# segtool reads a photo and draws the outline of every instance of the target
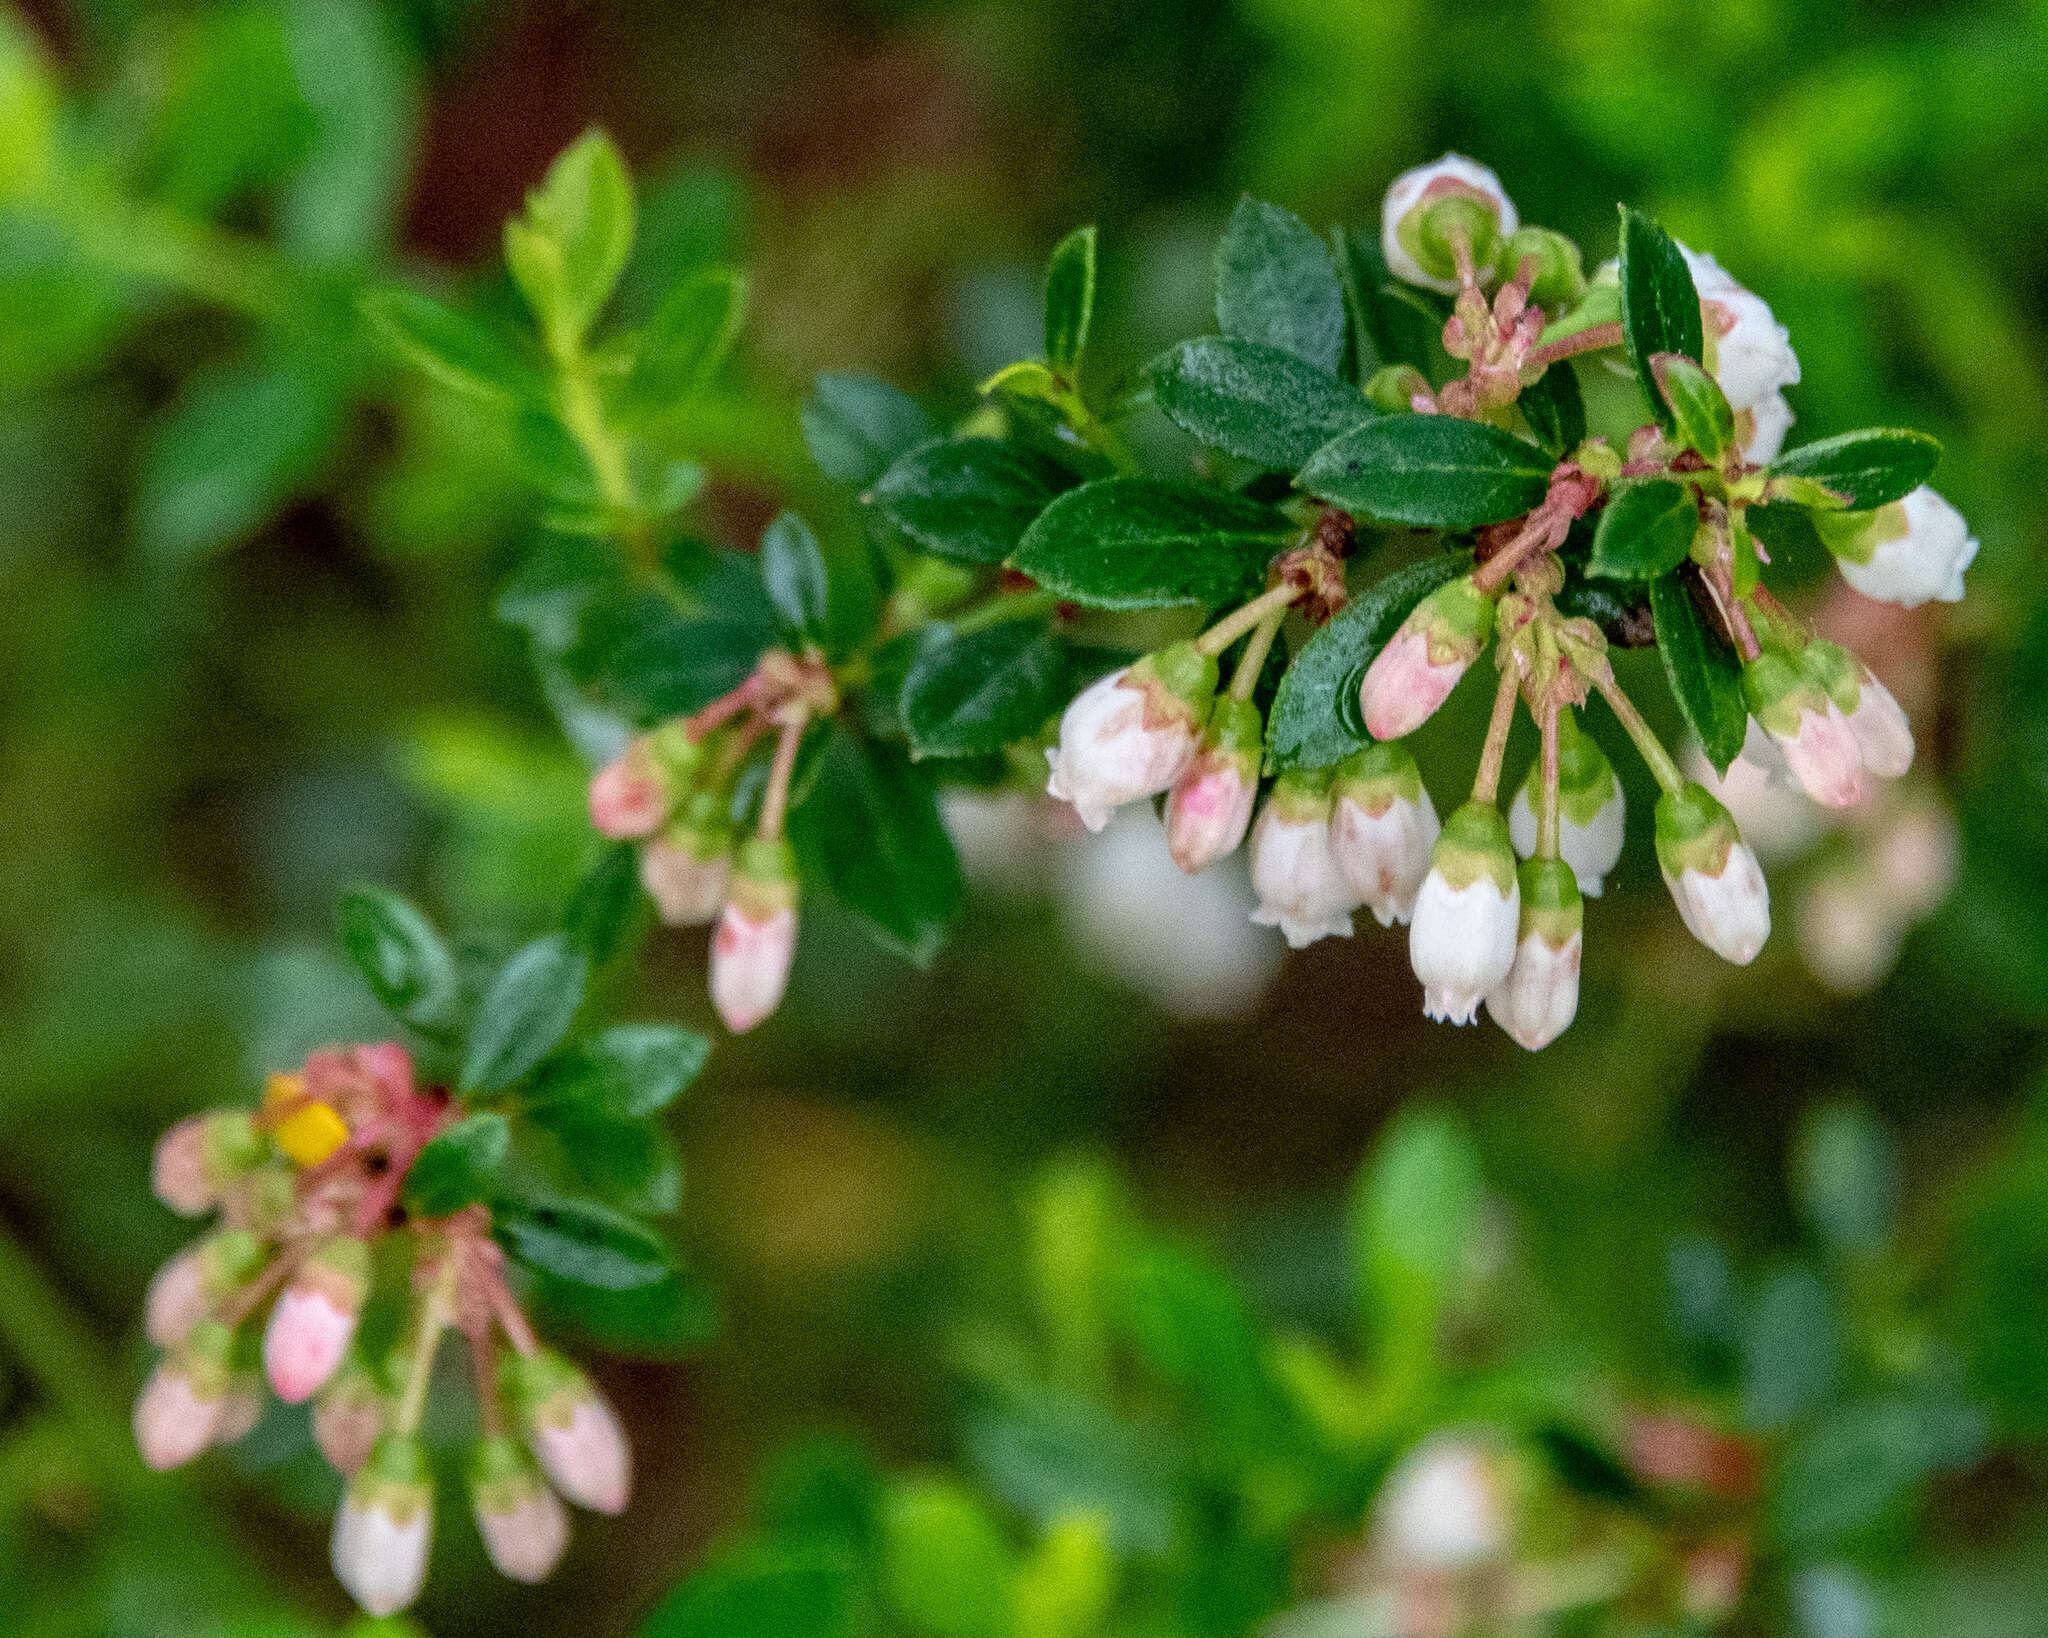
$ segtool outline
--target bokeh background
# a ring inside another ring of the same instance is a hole
[[[373,274],[506,305],[497,230],[557,150],[593,121],[612,131],[642,179],[643,277],[712,258],[745,265],[755,297],[733,389],[690,435],[716,473],[705,527],[743,543],[783,499],[812,491],[796,410],[815,370],[868,369],[961,416],[982,374],[1035,348],[1042,254],[1077,222],[1102,227],[1101,345],[1120,368],[1209,325],[1208,249],[1242,189],[1328,222],[1372,223],[1391,175],[1452,146],[1493,164],[1531,219],[1611,253],[1617,199],[1645,206],[1768,298],[1804,362],[1794,441],[1872,423],[1924,426],[1948,447],[1938,481],[1983,540],[1967,602],[1884,619],[1850,599],[1824,605],[1916,715],[1921,763],[1894,807],[1821,834],[1810,811],[1771,812],[1778,936],[1751,970],[1726,969],[1686,941],[1655,877],[1645,828],[1589,918],[1584,1003],[1567,1040],[1532,1059],[1494,1032],[1426,1026],[1399,937],[1367,933],[1293,956],[1243,923],[1239,882],[1177,879],[1144,815],[1082,845],[1015,802],[956,815],[976,902],[953,948],[925,975],[895,964],[824,906],[808,916],[790,1002],[757,1036],[724,1045],[676,1120],[691,1178],[676,1236],[704,1296],[696,1333],[594,1358],[641,1452],[641,1495],[625,1518],[584,1529],[556,1581],[530,1592],[491,1579],[453,1504],[419,1626],[432,1632],[626,1633],[741,1520],[789,1440],[834,1430],[886,1467],[958,1461],[961,1392],[1029,1305],[1017,1215],[1050,1166],[1105,1165],[1138,1213],[1232,1269],[1261,1323],[1317,1332],[1345,1310],[1344,1190],[1394,1111],[1425,1100],[1463,1111],[1547,1329],[1624,1391],[1664,1391],[1673,1241],[1766,1284],[1815,1255],[1793,1164],[1816,1110],[1866,1110],[1898,1146],[1901,1225],[1874,1282],[1983,1420],[1973,1454],[1829,1554],[1838,1582],[1756,1595],[1742,1630],[2007,1635],[2048,1629],[2048,680],[2048,7],[2010,3],[1614,0],[754,0],[723,7],[476,0],[42,0],[0,16],[0,183],[51,74],[79,181],[58,203],[0,199],[0,1633],[322,1633],[347,1621],[324,1561],[331,1484],[290,1417],[177,1478],[146,1478],[126,1448],[143,1286],[184,1232],[146,1191],[153,1135],[192,1107],[240,1099],[310,1045],[379,1027],[328,932],[336,892],[367,876],[408,889],[466,939],[503,948],[548,920],[588,855],[577,763],[492,600],[531,516],[507,455],[368,347],[348,299]],[[623,1007],[707,1023],[699,940],[653,942]],[[1450,723],[1426,772],[1455,781],[1469,735]]]

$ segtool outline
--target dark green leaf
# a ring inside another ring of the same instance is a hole
[[[673,1273],[673,1261],[666,1244],[647,1227],[616,1211],[593,1202],[541,1195],[519,1199],[499,1199],[493,1209],[494,1231],[513,1256],[564,1281],[620,1292],[657,1283]]]
[[[1784,453],[1768,468],[1772,476],[1787,475],[1812,479],[1844,498],[1848,510],[1871,510],[1903,497],[1931,477],[1941,452],[1939,442],[1923,433],[1901,429],[1870,429],[1847,433]]]
[[[1009,562],[1052,592],[1092,607],[1128,609],[1190,604],[1215,605],[1258,590],[1268,561],[1299,532],[1283,513],[1241,497],[1162,479],[1132,477],[1101,480],[1068,492],[1043,511],[1024,536]]]
[[[896,745],[863,742],[843,726],[833,726],[808,794],[790,815],[789,834],[804,864],[805,878],[822,880],[880,943],[921,967],[936,957],[961,900],[963,888],[958,861],[938,813],[934,781]]]
[[[1345,334],[1343,297],[1327,246],[1303,220],[1283,208],[1246,197],[1239,201],[1215,254],[1216,311],[1223,334],[1278,347],[1333,375],[1340,364]]]
[[[506,962],[485,994],[472,1027],[459,1083],[464,1092],[501,1090],[527,1073],[562,1040],[581,1002],[588,979],[589,957],[560,934],[550,934],[527,945]]]
[[[1357,513],[1385,521],[1453,529],[1468,529],[1518,516],[1536,506],[1545,496],[1553,463],[1534,445],[1487,425],[1451,416],[1402,414],[1382,417],[1348,432],[1316,451],[1295,479],[1301,489]]]
[[[1578,376],[1568,359],[1552,364],[1536,382],[1523,390],[1518,401],[1525,417],[1544,449],[1562,461],[1582,444],[1587,434],[1586,412]]]
[[[1155,402],[1168,417],[1201,442],[1272,469],[1293,471],[1330,440],[1378,413],[1355,388],[1285,351],[1253,341],[1212,335],[1183,342],[1167,353],[1152,369]]]
[[[730,350],[744,322],[748,288],[744,276],[731,268],[713,267],[686,276],[670,290],[639,337],[627,383],[627,397],[638,408],[649,411],[663,409],[688,400],[707,385]]]
[[[1647,397],[1666,431],[1676,433],[1676,422],[1652,375],[1651,358],[1658,353],[1678,353],[1697,362],[1703,358],[1703,319],[1699,300],[1689,269],[1677,245],[1654,220],[1629,207],[1622,206],[1619,269],[1624,344]]]
[[[694,712],[742,682],[777,635],[772,623],[719,617],[695,619],[680,613],[669,598],[649,592],[598,601],[585,611],[575,647],[564,656],[573,675],[593,685],[604,702],[639,722],[652,723],[670,716]],[[741,559],[758,598],[759,580],[751,560]],[[722,597],[704,600],[730,612],[734,600]]]
[[[710,1341],[717,1334],[719,1317],[715,1296],[703,1279],[673,1270],[653,1282],[620,1291],[564,1281],[536,1270],[531,1280],[532,1305],[548,1323],[572,1325],[601,1344],[642,1356],[673,1357]]]
[[[1372,742],[1359,715],[1358,691],[1365,670],[1416,604],[1431,592],[1471,568],[1469,555],[1440,554],[1388,574],[1343,608],[1303,646],[1281,683],[1267,723],[1267,761],[1270,769],[1325,767]]]
[[[545,392],[538,374],[510,343],[481,323],[432,298],[404,286],[392,285],[369,290],[360,300],[359,307],[374,333],[396,354],[452,390],[489,401],[538,401]]]
[[[960,757],[994,752],[1035,733],[1064,702],[1067,661],[1062,641],[1035,620],[1011,619],[957,637],[946,634],[922,652],[905,679],[899,706],[914,756]]]
[[[1680,353],[1664,352],[1652,355],[1653,378],[1673,418],[1676,441],[1695,450],[1711,464],[1716,464],[1735,441],[1734,413],[1717,381],[1699,364]]]
[[[1025,529],[1053,498],[1058,473],[1049,464],[1011,445],[987,437],[931,440],[899,456],[865,496],[924,550],[956,562],[983,565],[1001,563],[1016,546]]]
[[[826,629],[829,584],[826,564],[817,536],[798,514],[787,510],[774,519],[763,534],[759,553],[762,578],[773,606],[793,635],[815,642],[821,639]]]
[[[1619,488],[1601,512],[1586,572],[1610,579],[1653,580],[1667,575],[1688,556],[1699,522],[1697,498],[1689,485],[1657,478]]]
[[[1350,324],[1349,378],[1362,385],[1388,365],[1406,365],[1427,373],[1432,359],[1432,343],[1441,332],[1444,315],[1428,305],[1435,297],[1395,279],[1389,271],[1375,233],[1350,233],[1341,227],[1333,229],[1336,262]]]
[[[459,982],[453,959],[426,918],[405,898],[380,886],[366,885],[349,890],[341,897],[336,918],[341,945],[381,1005],[408,1023],[430,1030],[447,1023],[459,1001]]]
[[[662,1601],[640,1630],[640,1638],[851,1638],[865,1627],[857,1614],[862,1606],[853,1563],[838,1544],[778,1541],[743,1546],[693,1573]]]
[[[1688,585],[1691,576],[1684,569],[1650,583],[1651,606],[1660,655],[1676,701],[1716,770],[1723,773],[1741,750],[1746,737],[1748,713],[1741,682],[1741,664],[1732,647],[1719,632],[1711,632],[1701,618]]]
[[[673,1026],[656,1024],[622,1024],[609,1027],[547,1066],[530,1099],[534,1107],[563,1101],[586,1105],[612,1120],[642,1119],[661,1110],[698,1076],[709,1054],[710,1042],[702,1035]]]
[[[803,437],[813,460],[830,479],[864,489],[873,484],[901,454],[937,435],[938,427],[923,407],[899,389],[870,375],[821,373],[801,411]]]
[[[1045,295],[1045,349],[1051,367],[1071,382],[1076,375],[1087,345],[1095,294],[1097,232],[1092,224],[1072,231],[1054,249],[1048,265]]]
[[[600,966],[617,954],[643,903],[638,871],[638,852],[633,842],[616,842],[605,848],[596,862],[577,885],[563,916],[563,933],[571,945],[587,954],[592,964]]]
[[[504,1115],[490,1111],[473,1114],[432,1138],[421,1150],[405,1177],[403,1196],[409,1211],[420,1217],[439,1219],[489,1197],[505,1166],[511,1131]]]
[[[547,1174],[562,1191],[580,1197],[592,1197],[624,1212],[655,1215],[674,1212],[682,1202],[682,1159],[672,1136],[655,1122],[609,1120],[586,1104],[570,1102],[549,1105],[533,1111],[533,1127],[555,1140]]]

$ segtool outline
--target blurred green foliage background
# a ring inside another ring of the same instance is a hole
[[[1920,724],[1924,798],[1954,809],[1963,845],[1953,889],[1877,983],[1841,996],[1801,957],[1801,881],[1886,879],[1866,837],[1830,836],[1773,876],[1780,934],[1753,969],[1725,969],[1685,940],[1639,838],[1590,922],[1579,1025],[1533,1060],[1493,1031],[1426,1027],[1397,937],[1370,936],[1232,970],[1243,1004],[1214,1017],[1097,929],[1020,841],[930,974],[898,967],[822,906],[808,916],[790,1003],[758,1036],[723,1044],[677,1125],[692,1177],[677,1236],[705,1291],[703,1335],[595,1360],[641,1452],[642,1492],[625,1518],[582,1530],[562,1573],[531,1592],[490,1579],[452,1497],[420,1626],[432,1632],[632,1632],[686,1569],[848,1454],[814,1444],[763,1480],[789,1439],[837,1429],[887,1467],[960,1461],[1012,1506],[975,1389],[1013,1376],[1016,1339],[1072,1299],[1022,1252],[1062,1189],[1099,1190],[1235,1275],[1259,1324],[1316,1337],[1351,1326],[1346,1184],[1395,1110],[1426,1101],[1463,1111],[1497,1201],[1505,1358],[1532,1373],[1594,1367],[1609,1396],[1688,1399],[1756,1430],[1772,1335],[1813,1339],[1835,1303],[1864,1374],[1906,1350],[1986,1432],[1930,1490],[1921,1471],[1844,1530],[1780,1529],[1741,1620],[1750,1631],[2024,1634],[2048,1628],[2048,1121],[2041,1075],[2048,991],[2048,10],[2037,0],[1845,5],[1813,0],[1125,0],[783,0],[721,8],[448,0],[42,0],[0,15],[0,1632],[297,1634],[343,1623],[324,1553],[332,1485],[289,1417],[182,1476],[146,1479],[126,1446],[143,1284],[182,1235],[145,1186],[156,1131],[322,1043],[380,1026],[327,931],[336,892],[364,876],[404,886],[467,939],[501,951],[548,920],[588,857],[582,775],[492,598],[529,525],[515,456],[369,346],[350,304],[372,273],[508,307],[496,231],[555,152],[593,121],[614,132],[642,180],[642,247],[621,300],[628,311],[696,261],[744,264],[756,298],[737,376],[674,440],[714,470],[706,532],[748,542],[782,500],[815,498],[796,409],[817,369],[873,370],[959,416],[985,371],[1035,349],[1040,258],[1076,222],[1103,229],[1102,345],[1123,367],[1208,324],[1208,247],[1240,189],[1327,221],[1372,224],[1391,175],[1453,146],[1498,168],[1524,213],[1609,253],[1618,198],[1644,206],[1771,300],[1805,364],[1794,441],[1870,423],[1924,426],[1948,446],[1937,480],[1984,541],[1967,602],[1893,620],[1862,639]],[[1881,1257],[1830,1260],[1830,1226],[1884,1194],[1884,1179],[1794,1167],[1845,1105],[1893,1134],[1902,1184]],[[1750,1322],[1743,1365],[1689,1366],[1666,1275],[1704,1258],[1798,1319]],[[1214,1631],[1325,1587],[1299,1555],[1238,1574],[1221,1545],[1185,1630]],[[645,1015],[708,1019],[698,939],[655,941],[627,999]],[[663,1632],[757,1631],[671,1604]],[[1140,893],[1120,913],[1183,925]]]

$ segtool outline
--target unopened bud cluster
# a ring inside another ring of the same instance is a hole
[[[415,1600],[425,1577],[434,1522],[434,1480],[418,1431],[431,1364],[447,1329],[461,1329],[479,1363],[483,1436],[472,1455],[470,1488],[476,1522],[493,1563],[514,1580],[537,1581],[551,1571],[568,1541],[563,1501],[614,1514],[626,1505],[631,1454],[614,1413],[575,1367],[540,1345],[505,1281],[487,1210],[477,1205],[436,1220],[410,1217],[401,1202],[407,1172],[424,1146],[456,1116],[446,1094],[417,1086],[408,1052],[391,1043],[312,1053],[298,1073],[272,1075],[261,1108],[214,1110],[174,1125],[157,1144],[153,1183],[159,1199],[183,1216],[215,1215],[215,1227],[159,1270],[146,1297],[145,1332],[164,1354],[135,1403],[134,1436],[149,1467],[168,1470],[249,1432],[262,1414],[265,1383],[285,1404],[311,1402],[315,1441],[349,1485],[332,1533],[332,1567],[353,1598],[373,1616],[400,1610]],[[374,1358],[361,1347],[358,1324],[382,1274],[411,1313],[394,1350]]]

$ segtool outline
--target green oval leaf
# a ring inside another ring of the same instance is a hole
[[[1427,373],[1448,308],[1435,306],[1443,298],[1395,279],[1387,267],[1376,230],[1351,233],[1340,227],[1333,229],[1335,257],[1351,331],[1349,377],[1362,385],[1384,366],[1405,364]]]
[[[604,131],[592,129],[558,156],[539,188],[528,193],[525,215],[506,224],[507,267],[558,352],[580,340],[604,305],[629,256],[633,238],[635,209],[632,182],[620,154]]]
[[[620,1024],[607,1028],[547,1065],[529,1100],[529,1108],[568,1102],[588,1107],[607,1119],[639,1120],[659,1112],[696,1079],[708,1057],[711,1043],[705,1036],[673,1026],[657,1024]]]
[[[409,1024],[428,1029],[447,1023],[459,1001],[459,981],[453,958],[423,914],[401,895],[379,886],[365,884],[344,893],[337,908],[337,929],[342,948],[380,1004]]]
[[[812,459],[829,478],[864,489],[874,483],[907,450],[934,437],[939,429],[929,414],[911,397],[892,385],[871,376],[828,372],[818,375],[801,411],[802,434]]]
[[[562,1280],[606,1290],[626,1290],[661,1282],[673,1271],[673,1259],[665,1243],[648,1228],[621,1213],[588,1201],[542,1195],[516,1200],[501,1199],[493,1206],[493,1231],[514,1257]]]
[[[1846,433],[1784,453],[1768,467],[1772,476],[1790,476],[1814,480],[1842,498],[1848,510],[1871,510],[1901,498],[1931,477],[1942,451],[1938,441],[1920,432],[1903,429],[1868,429]]]
[[[1664,401],[1671,412],[1677,441],[1695,450],[1711,464],[1717,464],[1735,441],[1734,413],[1717,381],[1699,364],[1680,353],[1662,352],[1652,355],[1652,374]]]
[[[906,676],[900,697],[901,717],[915,757],[955,757],[992,753],[1035,733],[1063,703],[1068,666],[1064,644],[1040,623],[1015,619],[956,636],[946,633],[922,651]]]
[[[1343,296],[1328,249],[1318,235],[1294,213],[1247,196],[1238,203],[1215,254],[1216,312],[1224,334],[1280,348],[1333,375],[1340,364],[1345,335]]]
[[[775,517],[762,536],[759,557],[762,579],[774,608],[793,635],[813,641],[821,640],[826,629],[829,588],[827,568],[818,538],[802,517],[790,510]]]
[[[589,956],[560,934],[550,934],[528,944],[507,961],[485,993],[471,1031],[460,1080],[463,1092],[501,1090],[530,1071],[563,1039],[582,1000],[589,974]]]
[[[1731,645],[1702,621],[1687,582],[1691,575],[1681,570],[1650,583],[1650,599],[1659,652],[1676,702],[1716,770],[1724,773],[1741,750],[1747,734],[1748,712],[1742,689],[1741,663]]]
[[[1385,521],[1453,529],[1469,529],[1515,517],[1530,510],[1544,499],[1553,463],[1536,446],[1487,425],[1446,415],[1392,415],[1364,424],[1319,449],[1296,476],[1297,487],[1352,512]]]
[[[511,1130],[504,1114],[488,1111],[473,1114],[437,1135],[423,1147],[405,1177],[403,1197],[409,1210],[419,1217],[442,1218],[489,1197],[503,1171],[509,1148]]]
[[[1686,559],[1698,527],[1698,504],[1692,489],[1679,482],[1659,479],[1636,483],[1617,490],[1600,515],[1586,572],[1609,579],[1654,580],[1667,574]]]
[[[1271,469],[1293,471],[1328,441],[1378,414],[1358,390],[1287,352],[1265,344],[1232,337],[1210,336],[1182,342],[1152,366],[1154,400],[1163,413],[1201,442]]]
[[[1657,353],[1679,353],[1697,362],[1703,358],[1703,319],[1699,300],[1689,269],[1678,246],[1653,219],[1625,205],[1621,207],[1619,266],[1623,334],[1626,351],[1655,413],[1667,432],[1676,433],[1677,423],[1652,374],[1651,359]]]
[[[451,390],[488,401],[541,401],[545,392],[539,374],[511,343],[481,323],[428,296],[404,286],[392,285],[370,290],[359,299],[359,309],[374,334],[395,354]]]
[[[1070,232],[1054,249],[1047,265],[1044,311],[1044,336],[1047,359],[1054,370],[1071,381],[1076,375],[1087,345],[1092,316],[1096,278],[1097,229],[1091,224]]]
[[[990,438],[954,438],[929,441],[901,455],[864,496],[926,551],[949,560],[982,566],[1000,563],[1014,550],[1025,530],[1053,498],[1058,473],[1050,464],[1009,444]]]
[[[1269,559],[1298,533],[1296,526],[1278,510],[1234,495],[1155,478],[1123,477],[1090,482],[1059,497],[1033,523],[1010,558],[1010,565],[1061,596],[1097,608],[1130,609],[1192,604],[1214,605],[1257,591]]]
[[[1324,767],[1373,742],[1358,715],[1357,691],[1364,671],[1416,604],[1431,592],[1471,568],[1469,555],[1442,554],[1394,571],[1348,603],[1305,643],[1282,679],[1268,719],[1266,746],[1268,770]]]
[[[711,267],[685,276],[671,288],[638,339],[625,392],[633,407],[651,413],[688,401],[706,386],[731,349],[744,323],[748,286],[744,275],[728,267]]]

